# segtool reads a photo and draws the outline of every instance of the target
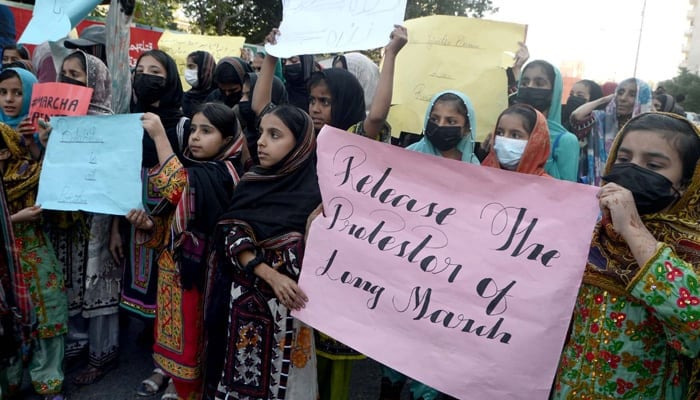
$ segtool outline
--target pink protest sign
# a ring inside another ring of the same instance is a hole
[[[318,141],[318,175],[322,193],[325,216],[312,221],[299,285],[309,297],[308,306],[294,316],[374,359],[439,390],[462,399],[544,399],[548,396],[587,258],[592,232],[599,212],[594,187],[472,165],[400,149],[331,128],[323,128]]]
[[[37,119],[41,118],[47,120],[47,117],[60,116],[86,116],[94,89],[77,85],[57,82],[42,83],[35,84],[32,91],[32,96],[30,104],[29,114],[32,124],[36,127]]]

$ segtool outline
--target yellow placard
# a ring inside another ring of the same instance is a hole
[[[185,82],[183,72],[186,66],[186,58],[191,53],[199,50],[206,51],[212,54],[217,61],[225,57],[236,57],[240,56],[240,50],[243,46],[245,42],[245,37],[235,36],[211,36],[179,33],[171,31],[164,31],[158,43],[158,48],[166,52],[176,61],[184,89],[188,91],[189,85]]]
[[[432,95],[449,89],[464,92],[473,103],[477,119],[476,140],[483,140],[492,129],[498,116],[507,106],[507,80],[504,68],[505,54],[517,51],[519,41],[524,41],[526,32],[525,25],[459,17],[443,16],[432,16],[406,21],[410,41],[398,55],[394,83],[393,106],[389,115],[392,132],[397,138],[401,131],[418,133],[422,131],[425,113]]]

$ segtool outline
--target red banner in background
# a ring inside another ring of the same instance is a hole
[[[130,48],[129,52],[130,62],[130,67],[135,68],[137,59],[140,55],[148,50],[157,49],[157,45],[161,35],[162,31],[137,27],[131,27],[130,32]],[[20,39],[19,38],[31,19],[32,15],[32,9],[18,6],[8,5],[15,18],[16,39]],[[93,25],[104,25],[104,23],[88,20],[84,20],[76,27],[79,34],[87,27]],[[26,47],[33,53],[34,46],[27,45]]]

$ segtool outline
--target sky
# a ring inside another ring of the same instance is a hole
[[[584,78],[600,81],[619,81],[633,76],[644,0],[493,0],[493,4],[500,8],[497,13],[484,17],[488,19],[528,24],[527,43],[531,60],[544,59],[556,65],[579,60],[584,62]],[[674,77],[683,58],[682,49],[686,42],[685,32],[691,28],[687,16],[691,7],[690,0],[647,0],[637,67],[637,77],[647,81],[656,82]]]

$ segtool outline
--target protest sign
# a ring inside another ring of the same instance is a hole
[[[32,18],[17,43],[36,44],[40,44],[46,41],[56,41],[64,37],[98,5],[101,3],[101,0],[36,0],[34,7]]]
[[[266,44],[266,51],[278,57],[288,57],[305,54],[317,54],[370,49],[381,47],[387,44],[394,25],[403,23],[407,0],[372,0],[350,1],[324,0],[285,0],[283,4],[283,17],[276,45]]]
[[[37,202],[45,209],[68,211],[85,211],[117,215],[125,215],[129,210],[142,207],[141,165],[143,129],[139,114],[124,114],[120,115],[73,117],[56,117],[51,120],[52,128],[41,172]]]
[[[193,52],[198,50],[207,51],[218,61],[225,57],[239,57],[245,41],[245,37],[224,36],[211,36],[179,33],[170,31],[164,31],[158,42],[158,48],[166,52],[173,57],[178,66],[178,70],[181,74],[180,78],[184,88],[190,87],[186,82],[182,73],[186,67],[186,60],[188,55]]]
[[[402,131],[417,133],[422,132],[424,117],[433,94],[449,89],[463,92],[470,98],[476,110],[477,124],[476,139],[483,140],[494,127],[497,117],[507,106],[507,80],[504,61],[508,58],[512,64],[512,55],[503,56],[518,49],[518,42],[525,40],[526,26],[517,24],[462,17],[444,16],[432,16],[405,21],[410,41],[397,57],[392,104],[396,104],[389,113],[389,122],[392,127],[392,134],[398,137]],[[449,60],[449,62],[435,62],[435,60]]]
[[[592,234],[599,210],[594,187],[474,165],[397,148],[324,126],[318,139],[318,177],[323,199],[324,214],[311,223],[299,285],[308,296],[307,307],[293,314],[308,324],[376,360],[441,391],[462,399],[545,399],[549,393],[586,262]]]
[[[47,117],[62,116],[83,116],[87,114],[93,91],[94,89],[71,84],[56,82],[34,84],[30,105],[29,114],[33,126],[37,126],[36,122],[39,117],[48,121]]]

